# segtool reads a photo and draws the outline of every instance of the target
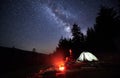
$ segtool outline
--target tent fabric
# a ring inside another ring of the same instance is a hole
[[[78,58],[77,61],[82,61],[80,62],[87,61],[98,61],[98,58],[96,56],[89,52],[82,52]]]

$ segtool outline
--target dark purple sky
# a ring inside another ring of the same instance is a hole
[[[71,26],[75,23],[79,25],[81,27],[81,31],[85,34],[87,29],[87,27],[92,27],[95,23],[95,17],[96,17],[101,5],[107,6],[110,7],[115,7],[118,5],[117,0],[0,0],[0,46],[5,46],[10,47],[14,46],[17,48],[18,48],[26,50],[32,50],[32,48],[36,48],[37,52],[48,53],[53,52],[55,49],[61,36],[66,37],[71,37],[71,33],[70,30]]]

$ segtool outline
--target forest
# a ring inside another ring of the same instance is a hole
[[[81,27],[79,25],[75,24],[73,25],[71,29],[72,37],[73,38],[67,38],[61,37],[61,39],[59,41],[58,46],[57,46],[55,51],[54,51],[53,55],[57,56],[58,55],[64,56],[64,58],[67,56],[69,56],[69,50],[71,49],[73,52],[75,59],[77,58],[82,51],[89,51],[95,53],[119,53],[120,51],[120,37],[119,32],[120,34],[120,27],[119,29],[120,23],[120,11],[116,11],[114,8],[110,8],[102,6],[100,9],[98,14],[96,18],[96,21],[93,27],[89,27],[87,30],[87,34],[85,36],[81,31]]]

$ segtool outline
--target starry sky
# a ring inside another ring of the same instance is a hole
[[[85,34],[88,27],[92,27],[95,23],[95,18],[99,12],[100,6],[115,7],[119,4],[118,3],[117,0],[0,0],[0,46],[13,47],[13,46],[20,49],[32,51],[33,47],[34,49],[35,47],[37,52],[46,53],[50,53],[54,51],[56,47],[61,36],[68,38],[71,38],[71,32],[70,30],[72,26],[75,22],[77,24],[81,27],[81,31]]]

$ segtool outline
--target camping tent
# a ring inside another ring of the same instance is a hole
[[[87,61],[98,61],[98,58],[96,56],[89,52],[82,52],[76,61],[78,62],[79,60],[80,62]]]

